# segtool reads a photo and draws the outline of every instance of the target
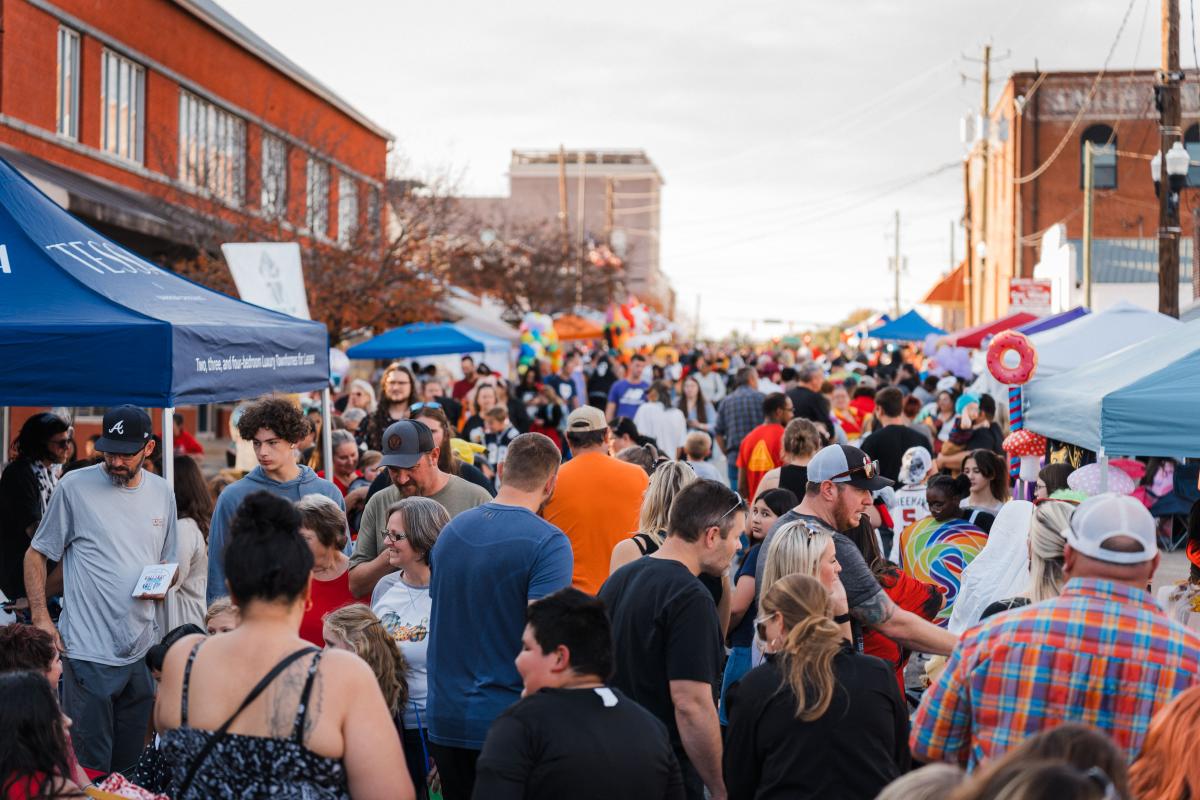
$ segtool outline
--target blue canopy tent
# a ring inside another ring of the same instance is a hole
[[[352,347],[347,350],[347,356],[353,359],[396,359],[438,355],[480,353],[485,352],[487,336],[455,324],[440,322],[436,323],[413,323],[393,329]]]
[[[926,320],[914,309],[897,318],[869,331],[866,335],[870,338],[885,340],[920,341],[925,339],[930,334],[942,335],[945,331],[932,325]]]
[[[328,337],[325,325],[264,309],[213,291],[163,269],[103,237],[58,206],[6,162],[0,159],[0,356],[0,405],[113,405],[128,403],[171,410],[177,405],[235,400],[274,391],[307,391],[329,388]],[[172,427],[164,424],[164,445],[170,448]]]
[[[1028,336],[1050,330],[1064,324],[1072,321],[1090,313],[1088,309],[1082,306],[1077,306],[1069,310],[1050,315],[1018,327],[1014,330]]]
[[[1200,395],[1200,319],[1057,375],[1033,381],[1025,387],[1025,425],[1035,432],[1105,454],[1170,457],[1179,459],[1200,457],[1200,415],[1195,414],[1195,398]]]

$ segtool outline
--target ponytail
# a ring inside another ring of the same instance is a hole
[[[832,661],[843,645],[842,629],[831,619],[829,593],[817,579],[806,575],[792,574],[778,580],[763,597],[762,609],[769,614],[781,613],[787,633],[781,651],[783,673],[796,699],[796,718],[802,721],[814,721],[828,712],[836,685]]]

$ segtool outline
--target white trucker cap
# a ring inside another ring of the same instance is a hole
[[[1065,536],[1067,542],[1075,550],[1093,559],[1115,564],[1133,564],[1142,563],[1154,558],[1158,551],[1155,522],[1151,514],[1142,503],[1130,496],[1110,492],[1093,496],[1083,501],[1072,513]],[[1141,546],[1139,550],[1127,552],[1104,548],[1104,543],[1117,536],[1130,538]]]

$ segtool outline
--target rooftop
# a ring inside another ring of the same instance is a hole
[[[1111,239],[1093,239],[1092,267],[1094,283],[1158,283],[1158,238],[1133,238]],[[1192,237],[1182,237],[1180,241],[1180,282],[1191,281],[1193,268],[1194,241]],[[1076,280],[1083,281],[1083,256],[1082,239],[1068,239],[1074,256]]]

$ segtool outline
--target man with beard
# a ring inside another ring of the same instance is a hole
[[[139,407],[124,404],[105,413],[101,437],[95,444],[104,462],[63,475],[25,556],[24,573],[33,624],[60,639],[46,608],[47,560],[63,563],[65,604],[59,622],[64,655],[63,712],[73,720],[72,737],[79,762],[86,768],[103,772],[128,771],[140,756],[154,700],[154,683],[143,656],[165,634],[156,626],[156,600],[131,596],[144,566],[176,561],[176,506],[174,494],[164,479],[142,468],[154,449],[151,418]]]
[[[393,484],[370,497],[364,510],[350,563],[349,582],[352,593],[359,597],[369,596],[380,579],[395,570],[388,558],[389,549],[384,543],[388,514],[387,509],[404,497],[421,496],[437,501],[446,509],[452,519],[464,511],[490,502],[493,498],[485,489],[458,476],[442,471],[439,466],[440,449],[435,443],[432,431],[421,420],[401,420],[389,426],[382,437],[383,455],[381,463],[387,470]]]
[[[783,525],[803,518],[831,531],[841,572],[839,576],[846,590],[850,619],[855,630],[856,646],[859,626],[872,627],[902,646],[914,651],[948,656],[958,640],[956,636],[897,606],[886,594],[853,541],[841,532],[857,526],[872,504],[872,492],[891,485],[891,481],[879,475],[877,464],[860,449],[845,445],[831,445],[819,451],[808,464],[808,483],[803,501],[795,508],[778,518],[760,549],[758,574],[764,574],[767,555],[775,534]]]

